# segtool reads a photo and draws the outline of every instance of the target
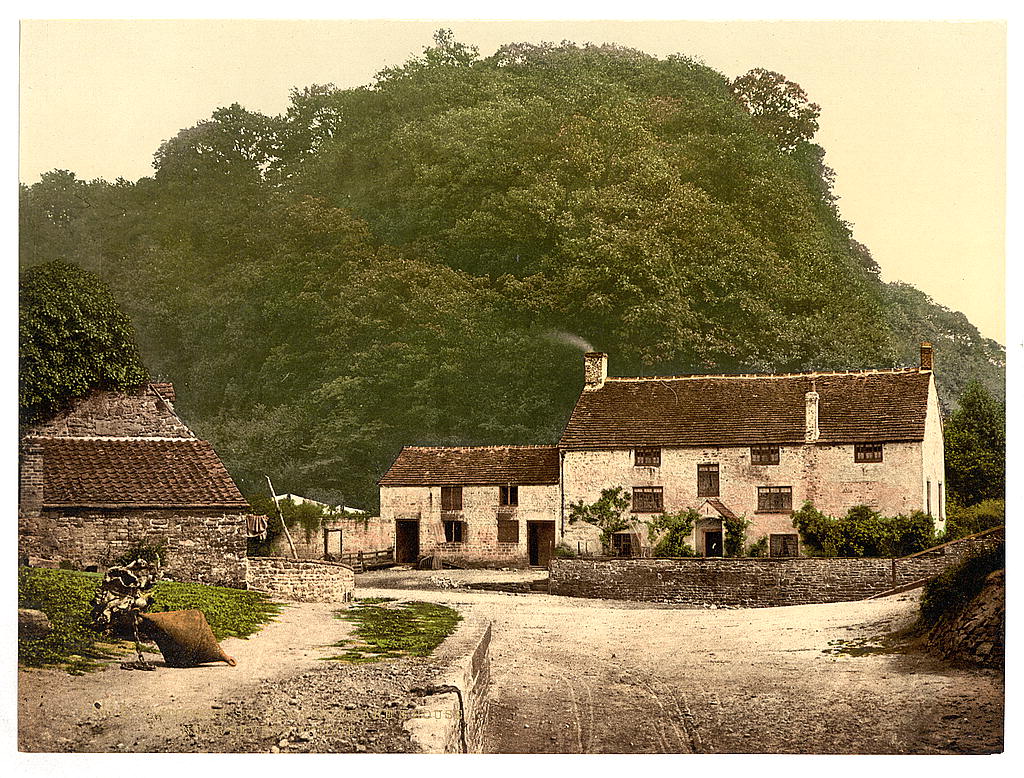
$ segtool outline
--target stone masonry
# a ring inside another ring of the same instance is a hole
[[[908,557],[897,559],[871,558],[727,558],[632,559],[553,559],[550,568],[550,593],[559,595],[701,605],[710,604],[743,607],[765,607],[843,601],[860,599],[933,576],[976,550],[1003,541],[1003,529],[999,528]]]
[[[277,557],[249,557],[248,562],[248,584],[250,589],[291,600],[303,602],[348,602],[352,600],[355,586],[355,575],[352,569],[345,564],[311,560],[296,560]]]

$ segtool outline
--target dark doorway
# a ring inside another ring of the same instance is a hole
[[[705,549],[705,556],[710,557],[723,557],[723,533],[720,531],[707,531],[704,533]]]
[[[418,562],[420,545],[419,540],[419,520],[396,520],[396,531],[395,562],[400,563],[414,563]]]
[[[527,533],[529,564],[536,566],[547,566],[553,553],[555,537],[555,523],[551,521],[527,521]]]

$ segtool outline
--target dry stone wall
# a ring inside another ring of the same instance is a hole
[[[324,561],[287,559],[279,557],[248,557],[248,587],[271,595],[302,602],[348,602],[353,599],[355,586],[353,570],[346,565]]]
[[[746,558],[622,559],[555,559],[551,560],[549,586],[552,594],[581,597],[618,599],[700,605],[710,604],[743,607],[764,607],[857,600],[935,575],[975,551],[1003,540],[1003,529],[998,528],[909,557],[898,559],[872,558]]]
[[[945,658],[964,661],[986,667],[1003,668],[1005,664],[1005,570],[998,570],[989,575],[981,592],[961,610],[943,617],[930,632],[928,640],[930,648]]]

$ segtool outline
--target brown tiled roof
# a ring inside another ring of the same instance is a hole
[[[599,390],[582,391],[558,445],[570,449],[630,448],[637,446],[728,446],[799,443],[805,439],[805,394],[814,387],[819,395],[819,441],[837,443],[923,440],[931,372],[911,370],[747,376],[704,376],[661,378],[609,378]]]
[[[176,395],[173,383],[169,382],[153,382],[149,385],[163,398],[173,404],[176,400]]]
[[[450,485],[557,484],[559,479],[559,454],[555,446],[499,446],[495,447],[405,447],[378,483],[383,486],[412,485]]]
[[[717,498],[709,498],[704,501],[710,505],[725,519],[736,519],[737,517],[735,513],[721,502],[721,500]]]
[[[248,509],[248,505],[210,444],[198,439],[92,438],[62,438],[37,438],[43,449],[43,505],[49,507],[199,507]]]

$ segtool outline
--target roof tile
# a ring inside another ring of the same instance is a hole
[[[382,486],[415,485],[452,485],[557,484],[559,479],[559,454],[555,446],[496,446],[492,447],[405,447],[378,483]]]

